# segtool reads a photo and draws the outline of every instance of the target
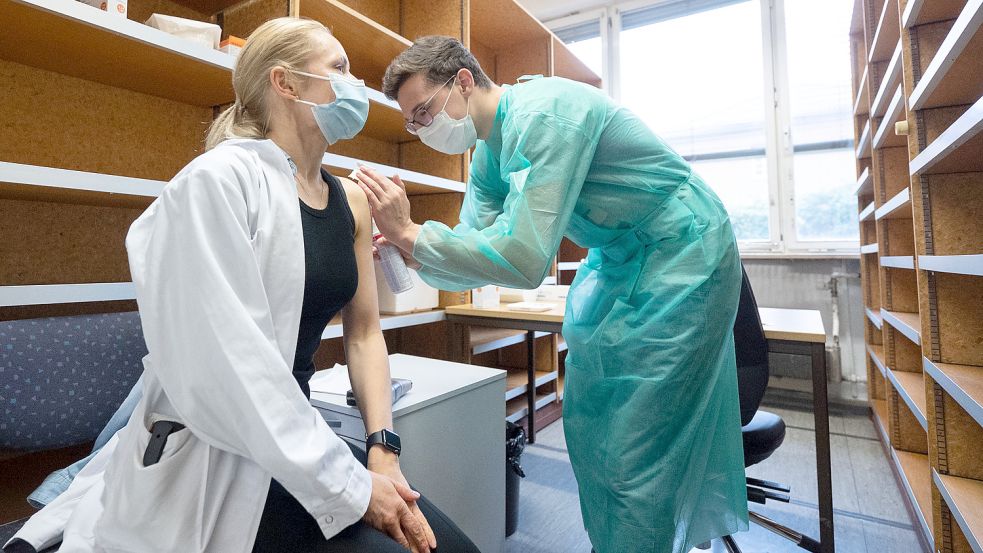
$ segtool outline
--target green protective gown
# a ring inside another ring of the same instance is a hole
[[[413,249],[424,281],[442,289],[461,290],[489,284],[531,289],[543,282],[563,235],[590,251],[569,292],[563,332],[567,345],[564,427],[573,469],[577,478],[585,526],[597,553],[685,552],[696,544],[747,529],[747,509],[733,334],[741,276],[739,256],[729,218],[719,199],[683,160],[630,111],[618,106],[599,90],[561,78],[540,78],[505,88],[489,138],[476,144],[460,224],[453,229],[434,221],[425,222]]]

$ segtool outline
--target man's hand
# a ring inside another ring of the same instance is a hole
[[[363,520],[372,527],[385,533],[398,543],[414,553],[427,553],[431,551],[426,530],[408,506],[409,502],[414,502],[421,496],[406,485],[387,476],[370,470],[372,481],[372,490],[369,505]]]
[[[382,447],[376,446],[370,449],[368,453],[368,467],[370,471],[387,476],[395,482],[409,489],[407,481],[401,472],[398,462],[398,456]],[[423,527],[427,542],[431,549],[435,549],[437,545],[435,535],[425,517],[414,499],[406,502],[410,511]]]
[[[414,242],[419,232],[418,225],[414,224],[410,217],[410,205],[404,185],[398,176],[389,179],[377,171],[362,165],[355,174],[355,182],[365,193],[375,222],[380,232],[393,244],[405,251],[412,251]]]
[[[407,267],[414,270],[419,270],[422,266],[412,255],[412,254],[397,247],[398,251],[404,260]],[[377,246],[392,245],[396,246],[390,242],[383,236],[373,242],[373,254],[376,259],[379,259],[379,256]]]

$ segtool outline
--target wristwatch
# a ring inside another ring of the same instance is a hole
[[[373,446],[379,444],[399,456],[401,451],[401,443],[399,435],[387,429],[383,429],[370,435],[366,436],[366,448],[367,452]]]

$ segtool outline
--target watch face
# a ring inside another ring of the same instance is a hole
[[[383,434],[383,442],[386,447],[392,450],[398,454],[401,450],[401,442],[399,436],[393,432],[384,429]]]

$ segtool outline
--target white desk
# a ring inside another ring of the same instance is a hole
[[[402,441],[401,468],[412,486],[422,493],[462,529],[483,553],[502,553],[505,549],[505,406],[501,398],[505,395],[506,373],[500,370],[399,354],[390,355],[391,375],[396,378],[408,378],[414,383],[411,391],[393,406],[394,426]],[[311,380],[311,403],[321,411],[326,420],[341,421],[341,427],[334,430],[341,436],[364,444],[365,430],[358,409],[346,405],[344,393],[349,387],[346,366],[319,372]],[[342,380],[332,388],[340,393],[316,392],[327,380]]]

